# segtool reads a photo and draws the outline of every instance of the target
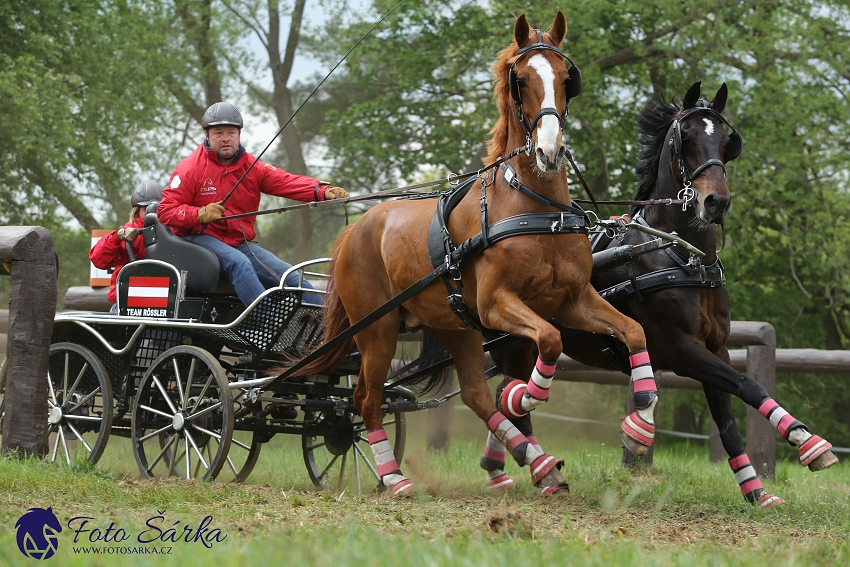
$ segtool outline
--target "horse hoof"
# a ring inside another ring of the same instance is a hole
[[[550,495],[569,492],[569,487],[565,478],[559,471],[564,462],[551,456],[545,454],[535,459],[531,466],[532,478],[534,486],[541,489],[543,495]]]
[[[811,471],[816,472],[827,468],[839,462],[836,456],[829,450],[832,446],[829,442],[817,435],[813,435],[799,446],[800,461],[803,466],[808,466]]]
[[[392,489],[392,495],[408,495],[412,493],[413,487],[412,482],[408,479],[404,479],[396,484]]]
[[[808,468],[813,472],[824,470],[832,466],[838,462],[838,459],[831,451],[827,450],[824,453],[817,457],[808,464]]]
[[[569,494],[569,485],[567,481],[562,481],[557,484],[546,486],[542,488],[542,495],[565,495]]]
[[[488,491],[495,492],[503,492],[515,488],[516,485],[512,478],[506,474],[504,474],[490,480],[487,487]]]
[[[763,509],[770,508],[776,506],[783,506],[787,503],[784,500],[774,495],[768,493],[764,493],[758,500],[758,505]]]
[[[648,451],[648,447],[652,445],[654,438],[655,428],[654,424],[649,423],[642,418],[637,412],[632,412],[621,422],[620,432],[625,448],[633,454],[637,456],[642,456]]]
[[[638,457],[645,455],[648,451],[648,446],[639,443],[630,437],[623,431],[621,431],[620,435],[624,448],[632,454]]]

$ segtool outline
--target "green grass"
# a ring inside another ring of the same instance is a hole
[[[562,498],[541,498],[531,485],[527,470],[508,467],[520,487],[510,494],[492,495],[484,491],[485,476],[478,467],[480,426],[468,411],[455,415],[453,447],[445,453],[429,454],[423,450],[424,420],[412,415],[404,470],[417,481],[418,491],[413,498],[313,491],[305,472],[298,438],[278,436],[264,450],[248,485],[200,484],[175,481],[139,481],[128,441],[112,438],[99,466],[56,466],[35,460],[0,459],[0,564],[27,565],[33,561],[17,552],[14,523],[30,506],[53,507],[64,527],[72,516],[89,516],[104,529],[111,521],[136,535],[145,528],[145,521],[163,511],[164,525],[195,525],[207,514],[228,538],[208,549],[200,544],[173,544],[173,555],[73,555],[73,533],[63,530],[57,555],[49,561],[64,565],[264,564],[275,565],[533,565],[543,561],[561,565],[845,565],[850,563],[850,470],[842,464],[815,475],[791,461],[778,462],[776,481],[766,481],[766,488],[789,501],[786,507],[764,511],[745,504],[726,463],[709,464],[706,448],[682,444],[659,444],[653,466],[629,471],[619,465],[621,453],[608,430],[582,436],[583,442],[570,441],[569,426],[557,426],[562,435],[540,434],[548,451],[565,459],[564,472],[571,484],[571,494]]]

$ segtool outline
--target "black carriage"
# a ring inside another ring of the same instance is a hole
[[[316,269],[325,259],[315,260],[293,267],[302,285],[269,289],[246,309],[235,295],[233,288],[218,281],[218,260],[208,249],[176,237],[149,213],[144,231],[148,258],[127,264],[117,276],[118,314],[73,311],[60,313],[55,318],[49,366],[49,420],[51,436],[49,459],[70,462],[77,457],[96,463],[112,434],[130,438],[141,475],[148,478],[170,476],[206,480],[244,481],[255,465],[262,445],[277,433],[300,434],[307,473],[316,486],[340,488],[352,479],[360,490],[360,468],[371,470],[377,481],[378,473],[359,445],[367,439],[352,398],[360,361],[356,352],[334,373],[275,380],[270,372],[315,346],[323,337],[321,305],[304,300],[316,292],[303,288],[304,278],[324,278]],[[403,455],[406,429],[403,411],[419,408],[412,393],[401,387],[386,387],[386,428],[394,441],[395,455]]]

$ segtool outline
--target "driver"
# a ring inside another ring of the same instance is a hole
[[[144,259],[146,251],[143,238],[138,238],[139,230],[143,228],[146,207],[160,200],[162,196],[162,186],[155,181],[147,180],[137,185],[131,196],[131,209],[128,222],[122,227],[101,238],[92,248],[89,255],[91,261],[94,266],[101,269],[113,268],[107,299],[112,303],[110,313],[117,313],[116,298],[116,282],[119,271],[126,264],[131,261],[127,251],[126,242],[131,245],[135,259]]]
[[[254,216],[216,222],[220,218],[258,210],[261,193],[307,202],[349,197],[343,189],[307,176],[292,174],[264,162],[257,162],[226,202],[221,202],[256,159],[239,143],[244,118],[231,103],[219,102],[210,106],[203,115],[202,123],[205,139],[192,154],[177,165],[164,192],[157,212],[160,222],[172,228],[176,234],[211,249],[220,259],[222,276],[233,285],[240,300],[248,307],[266,289],[280,285],[281,277],[291,266],[255,243]],[[298,275],[292,273],[285,284],[296,288],[300,284]],[[313,303],[322,302],[317,295],[309,294],[303,300]],[[309,288],[313,287],[305,280],[303,286]]]

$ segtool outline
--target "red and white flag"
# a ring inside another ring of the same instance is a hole
[[[139,307],[164,308],[168,306],[168,295],[170,283],[170,277],[131,276],[129,280],[127,302],[127,307]]]

